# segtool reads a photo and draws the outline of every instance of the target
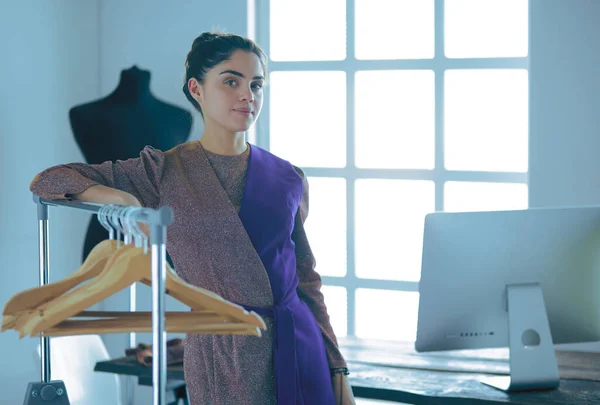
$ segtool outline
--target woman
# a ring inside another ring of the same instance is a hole
[[[168,229],[168,250],[179,275],[189,283],[215,292],[224,298],[259,313],[268,325],[262,337],[225,335],[221,336],[191,334],[186,337],[184,361],[185,376],[192,404],[306,405],[355,404],[348,381],[346,364],[338,348],[320,289],[322,279],[314,270],[315,263],[303,227],[308,213],[308,184],[303,172],[288,162],[245,142],[245,134],[260,114],[266,77],[266,56],[254,42],[236,35],[204,33],[194,40],[186,61],[186,79],[182,91],[204,119],[204,131],[200,141],[187,142],[163,153],[147,145],[138,158],[95,165],[76,163],[52,167],[38,174],[31,184],[31,191],[45,199],[69,198],[87,201],[149,207],[172,206],[176,220]]]

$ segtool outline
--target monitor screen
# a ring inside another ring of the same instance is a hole
[[[430,214],[425,218],[417,335],[414,349],[422,351],[508,347],[507,285],[540,284],[553,343],[567,343],[600,341],[600,207],[566,207],[562,208],[536,208],[527,210]],[[525,304],[519,311],[529,311]]]

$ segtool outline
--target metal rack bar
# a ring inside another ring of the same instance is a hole
[[[150,224],[150,239],[152,259],[152,319],[153,341],[153,405],[166,405],[166,346],[165,313],[166,233],[166,229],[173,221],[173,210],[169,207],[162,207],[156,210],[141,207],[135,215],[135,221]],[[49,223],[48,206],[55,206],[87,211],[96,215],[104,205],[95,203],[76,201],[62,201],[46,200],[34,195],[33,199],[38,208],[40,285],[46,285],[49,281],[49,240],[48,227]],[[42,383],[49,383],[51,379],[50,358],[51,358],[49,337],[41,337],[41,377]]]
[[[136,214],[135,220],[139,222],[145,223],[152,225],[168,226],[172,224],[173,220],[173,213],[171,207],[162,207],[156,210],[147,208],[140,208],[140,212]],[[97,214],[100,209],[105,205],[102,204],[78,201],[68,201],[46,200],[34,195],[34,202],[49,206],[60,206],[80,210],[88,211]]]
[[[49,281],[49,239],[48,216],[48,207],[42,204],[38,204],[38,224],[39,246],[39,269],[40,285],[46,285]],[[40,336],[40,343],[41,365],[41,381],[47,384],[50,380],[51,369],[50,358],[50,342],[48,337]]]

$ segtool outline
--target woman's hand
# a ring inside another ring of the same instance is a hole
[[[141,205],[137,198],[131,194],[121,190],[100,185],[95,185],[90,187],[81,193],[69,195],[71,197],[77,200],[103,204],[114,204],[130,206],[141,206]]]
[[[100,185],[95,185],[90,187],[83,192],[78,194],[71,195],[74,199],[78,200],[104,204],[115,204],[125,206],[143,207],[138,199],[131,194],[124,191]],[[142,223],[138,223],[140,230],[149,238],[149,228],[147,224]]]
[[[356,405],[355,398],[354,400],[353,392],[346,375],[339,373],[335,373],[332,378],[332,384],[334,393],[334,397],[336,401],[336,405]]]

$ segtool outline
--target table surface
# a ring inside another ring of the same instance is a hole
[[[564,358],[557,353],[561,375],[561,384],[557,390],[515,393],[506,393],[483,384],[478,379],[495,375],[505,375],[508,371],[506,365],[508,361],[507,352],[499,349],[463,352],[451,352],[427,354],[417,353],[408,345],[377,341],[353,339],[340,339],[340,347],[351,371],[349,379],[356,397],[387,400],[413,404],[442,405],[502,404],[537,405],[576,405],[600,404],[600,381],[592,381],[589,373],[600,373],[599,354],[586,354],[579,358],[579,352],[573,356],[579,361],[576,371],[566,366]],[[140,384],[148,385],[152,377],[152,368],[141,365],[135,359],[124,357],[96,363],[96,371],[138,376]],[[174,381],[184,379],[182,363],[167,367],[167,379]],[[581,373],[587,379],[574,379]],[[564,378],[565,372],[570,377]]]

